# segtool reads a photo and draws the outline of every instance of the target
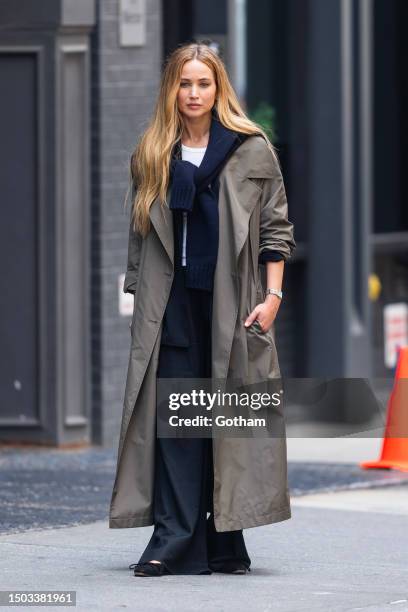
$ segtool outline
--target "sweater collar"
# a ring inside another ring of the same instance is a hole
[[[181,144],[179,140],[174,149],[171,161],[171,176],[183,176],[184,180],[188,177],[194,181],[197,191],[205,189],[212,181],[219,172],[229,156],[245,141],[248,135],[237,132],[226,127],[220,121],[217,110],[214,107],[211,112],[212,116],[210,128],[208,144],[203,158],[199,167],[197,167],[189,161],[181,159]],[[182,165],[183,169],[181,169],[180,164]]]

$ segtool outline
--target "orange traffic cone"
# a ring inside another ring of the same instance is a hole
[[[408,472],[408,347],[399,347],[398,359],[393,390],[392,390],[387,409],[387,418],[381,454],[379,461],[370,461],[360,463],[361,467],[366,469],[371,468],[393,468],[404,472]]]

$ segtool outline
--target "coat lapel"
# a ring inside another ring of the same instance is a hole
[[[150,208],[149,215],[154,228],[173,266],[174,266],[174,247],[173,224],[173,217],[172,212],[168,207],[160,204],[159,198],[156,198]],[[169,201],[171,189],[169,187],[167,199]]]
[[[236,263],[248,234],[249,219],[261,193],[260,188],[250,179],[257,178],[272,178],[273,167],[272,160],[265,152],[265,145],[262,137],[250,137],[234,152],[220,173],[220,186],[225,187],[220,189],[219,207],[227,207],[227,217],[231,222],[224,227],[220,226],[220,241],[226,238],[225,232],[232,232],[231,241],[234,251]],[[149,215],[156,232],[173,266],[174,266],[174,252],[173,219],[172,211],[166,206],[161,206],[157,197],[150,208]],[[170,202],[171,188],[169,187],[167,198]],[[220,220],[222,215],[220,210]]]
[[[220,215],[220,240],[227,240],[231,243],[234,253],[235,262],[237,263],[242,249],[248,236],[249,226],[249,220],[262,193],[262,189],[251,179],[264,179],[273,177],[273,166],[272,159],[266,152],[266,147],[262,137],[251,137],[238,148],[226,165],[220,175],[221,184],[219,205],[226,208],[225,215]]]

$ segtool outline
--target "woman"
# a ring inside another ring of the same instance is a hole
[[[156,385],[158,378],[187,378],[240,379],[249,383],[279,378],[280,374],[274,338],[274,321],[282,298],[281,289],[284,264],[294,251],[293,225],[288,221],[286,195],[277,157],[263,130],[247,118],[233,90],[221,59],[207,45],[189,44],[176,49],[166,63],[152,120],[132,157],[133,212],[129,232],[128,266],[123,291],[134,293],[135,305],[131,328],[132,337],[119,444],[117,467],[110,508],[110,528],[128,528],[154,524],[152,537],[138,562],[131,565],[135,576],[158,576],[169,574],[247,573],[251,562],[243,538],[242,529],[289,519],[291,515],[286,466],[286,441],[284,419],[280,405],[273,409],[274,437],[167,438],[156,436]],[[266,273],[266,291],[261,282],[261,269]]]

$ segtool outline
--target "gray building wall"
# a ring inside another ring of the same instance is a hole
[[[119,315],[118,298],[118,276],[125,271],[130,205],[124,213],[124,201],[128,184],[129,160],[141,131],[146,127],[156,97],[161,71],[162,50],[161,15],[161,2],[157,0],[146,1],[146,45],[138,47],[120,47],[118,25],[118,0],[104,0],[97,2],[96,28],[93,36],[92,77],[92,214],[91,234],[92,258],[90,285],[91,294],[93,407],[93,442],[104,445],[111,443],[118,434],[121,416],[130,343],[129,318]]]

